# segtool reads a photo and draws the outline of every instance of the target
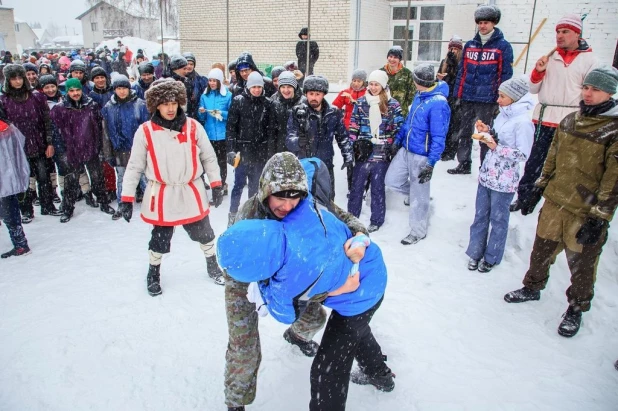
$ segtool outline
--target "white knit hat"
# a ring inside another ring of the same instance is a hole
[[[387,73],[383,70],[376,70],[372,72],[371,72],[367,79],[368,83],[372,82],[376,82],[380,84],[384,90],[385,89],[386,89],[388,82],[388,77]]]
[[[224,85],[224,77],[223,72],[221,69],[217,68],[212,68],[214,69],[211,69],[207,76],[208,80],[213,79],[218,80],[220,85],[220,89],[219,91],[222,96],[226,96],[227,94],[227,89]],[[207,92],[209,88],[205,89],[205,93]]]
[[[583,28],[583,24],[581,18],[576,14],[569,13],[563,16],[558,22],[556,26],[556,30],[566,28],[571,30],[579,34],[581,34]]]

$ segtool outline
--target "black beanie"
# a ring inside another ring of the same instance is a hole
[[[57,86],[59,85],[55,76],[50,74],[47,74],[42,76],[39,79],[39,85],[41,89],[48,84],[53,84]]]
[[[151,62],[147,62],[141,62],[138,67],[138,71],[140,75],[148,73],[154,75],[155,73],[155,69]]]
[[[38,69],[36,65],[32,63],[24,63],[23,66],[26,72],[31,71],[35,72],[38,76],[39,72]]]
[[[129,80],[126,76],[121,74],[118,74],[113,76],[112,81],[112,87],[114,90],[119,87],[131,88],[131,85]]]
[[[170,69],[173,71],[180,69],[187,66],[188,64],[187,60],[183,56],[179,55],[172,55],[170,59]]]
[[[93,79],[97,77],[98,76],[103,76],[107,78],[108,78],[108,76],[106,72],[103,68],[99,66],[94,66],[96,67],[93,67],[90,74],[90,78]]]
[[[390,48],[387,54],[387,57],[392,55],[398,58],[400,59],[398,60],[403,60],[403,49],[400,47],[402,46],[392,46],[394,47]]]

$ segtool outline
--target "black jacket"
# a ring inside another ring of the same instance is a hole
[[[306,71],[307,49],[307,40],[302,40],[296,43],[296,55],[298,59],[298,66],[300,71],[307,75],[313,74],[314,66],[319,57],[319,48],[318,44],[314,41],[310,41],[310,45],[309,72]]]
[[[271,133],[270,127],[271,103],[269,99],[265,97],[264,93],[258,97],[253,97],[247,89],[243,93],[233,98],[228,114],[228,118],[226,128],[228,152],[240,152],[241,164],[264,164],[267,160],[267,142]]]
[[[193,84],[189,78],[181,76],[172,71],[169,77],[184,84],[186,90],[187,96],[187,105],[186,116],[193,118],[197,118],[197,111],[199,104],[199,96],[197,102],[193,98],[194,93]]]
[[[291,99],[285,99],[277,92],[271,97],[272,107],[272,115],[270,116],[272,137],[268,141],[268,158],[272,157],[274,154],[288,151],[286,147],[287,129],[288,122],[292,108],[304,100],[300,90],[297,89],[294,95]]]

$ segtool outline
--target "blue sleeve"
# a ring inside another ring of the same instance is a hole
[[[412,121],[413,113],[411,110],[408,114],[407,118],[404,120],[399,129],[399,131],[395,137],[394,140],[393,144],[397,144],[401,146],[403,145],[403,141],[408,132],[410,125]]]
[[[446,100],[443,100],[434,106],[430,112],[429,132],[431,137],[431,143],[428,154],[428,164],[433,167],[440,158],[445,146],[445,141],[450,119],[450,109]]]
[[[198,120],[203,124],[205,123],[207,116],[207,112],[200,112],[199,108],[206,108],[206,106],[207,96],[203,93],[200,98],[199,105],[197,112]]]
[[[511,44],[505,41],[506,45],[503,52],[502,57],[502,64],[501,81],[503,82],[509,80],[513,75],[513,69],[512,65],[513,61],[513,50]]]

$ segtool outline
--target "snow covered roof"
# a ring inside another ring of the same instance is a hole
[[[35,34],[40,41],[45,33],[45,29],[32,29],[32,30]]]
[[[79,20],[100,6],[105,4],[116,8],[134,17],[139,18],[157,19],[158,17],[150,14],[140,6],[137,0],[118,0],[113,2],[102,0],[97,3],[83,13],[75,18]]]
[[[76,35],[70,36],[67,35],[63,36],[58,36],[52,39],[53,44],[54,43],[67,43],[70,45],[79,46],[83,46],[84,44],[83,37],[80,33],[80,35]]]

